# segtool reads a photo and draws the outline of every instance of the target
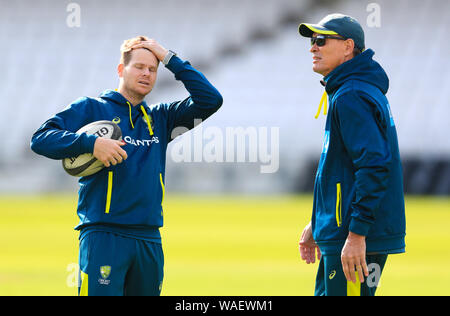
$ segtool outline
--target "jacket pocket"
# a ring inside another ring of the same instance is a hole
[[[337,226],[340,227],[341,227],[342,223],[342,200],[341,183],[336,183],[336,218]]]
[[[108,182],[107,189],[106,200],[105,213],[108,214],[110,210],[112,193],[113,179],[113,171],[109,171],[108,174]]]

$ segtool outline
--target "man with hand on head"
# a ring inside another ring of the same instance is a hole
[[[386,95],[390,81],[383,69],[373,58],[373,50],[365,49],[364,32],[360,24],[352,17],[340,14],[329,14],[317,24],[302,23],[299,27],[300,34],[311,39],[311,49],[313,64],[313,71],[323,76],[322,84],[325,89],[316,117],[320,114],[323,103],[326,118],[323,148],[315,180],[312,220],[303,231],[299,245],[301,257],[307,263],[314,263],[317,257],[320,261],[316,280],[315,295],[356,295],[373,296],[388,255],[405,252],[405,215],[402,172],[396,130]],[[369,277],[370,272],[374,272],[374,278]]]
[[[80,272],[79,295],[160,295],[162,285],[164,261],[159,228],[163,226],[163,213],[165,162],[168,143],[172,140],[172,131],[179,126],[185,130],[194,128],[194,119],[204,120],[217,111],[222,104],[222,96],[200,72],[152,39],[142,36],[124,41],[121,50],[121,60],[118,66],[119,86],[117,90],[106,90],[98,98],[84,97],[80,98],[44,123],[34,134],[31,141],[31,148],[37,153],[53,159],[60,159],[77,156],[84,153],[91,153],[107,167],[90,176],[81,177],[77,212],[81,222],[76,228],[80,232],[79,262]],[[148,106],[144,99],[152,90],[157,78],[157,70],[160,61],[182,82],[190,95],[185,100]],[[86,124],[101,120],[113,121],[120,126],[125,142],[101,138],[95,135],[77,134],[76,131]]]

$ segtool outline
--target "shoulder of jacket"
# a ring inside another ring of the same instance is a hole
[[[81,97],[83,98],[86,105],[87,106],[91,109],[95,109],[101,107],[108,106],[106,107],[111,107],[112,103],[113,105],[114,103],[99,97],[89,97],[85,96],[87,97]]]
[[[384,94],[382,94],[382,93],[377,86],[371,83],[359,80],[353,79],[346,82],[346,86],[344,91],[342,92],[352,92],[359,96],[366,95],[377,97]]]
[[[167,117],[167,115],[169,111],[170,104],[162,102],[158,103],[156,103],[154,104],[148,105],[149,110],[152,115],[159,118]]]
[[[367,82],[352,79],[345,82],[336,92],[333,96],[332,102],[337,102],[344,99],[353,98],[363,98],[366,96],[370,97],[370,99],[377,99],[383,95],[378,88],[374,85]]]
[[[82,105],[89,106],[93,104],[98,103],[100,100],[97,98],[87,96],[84,96],[80,97],[73,102],[72,101],[72,105]]]
[[[152,104],[148,105],[148,107],[150,110],[151,111],[157,111],[161,110],[164,106],[164,103],[154,103],[156,104]]]

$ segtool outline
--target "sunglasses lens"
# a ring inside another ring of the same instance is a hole
[[[322,37],[312,37],[311,40],[311,46],[313,46],[315,44],[320,47],[324,46],[326,42],[326,38]]]

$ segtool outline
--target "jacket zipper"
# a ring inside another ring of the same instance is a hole
[[[162,190],[161,207],[161,216],[163,216],[163,211],[162,206],[164,199],[165,192],[165,188],[162,176],[162,173],[158,174],[160,175],[160,182]]]
[[[336,186],[336,219],[337,225],[339,228],[342,224],[342,198],[341,187],[341,183],[337,183]]]
[[[113,178],[113,171],[109,171],[108,174],[108,178],[107,195],[106,200],[105,213],[108,214],[109,214],[111,201],[112,192]]]
[[[162,190],[162,193],[161,206],[164,200],[165,191],[165,187],[163,182],[162,173],[158,174],[160,175],[160,182]]]

